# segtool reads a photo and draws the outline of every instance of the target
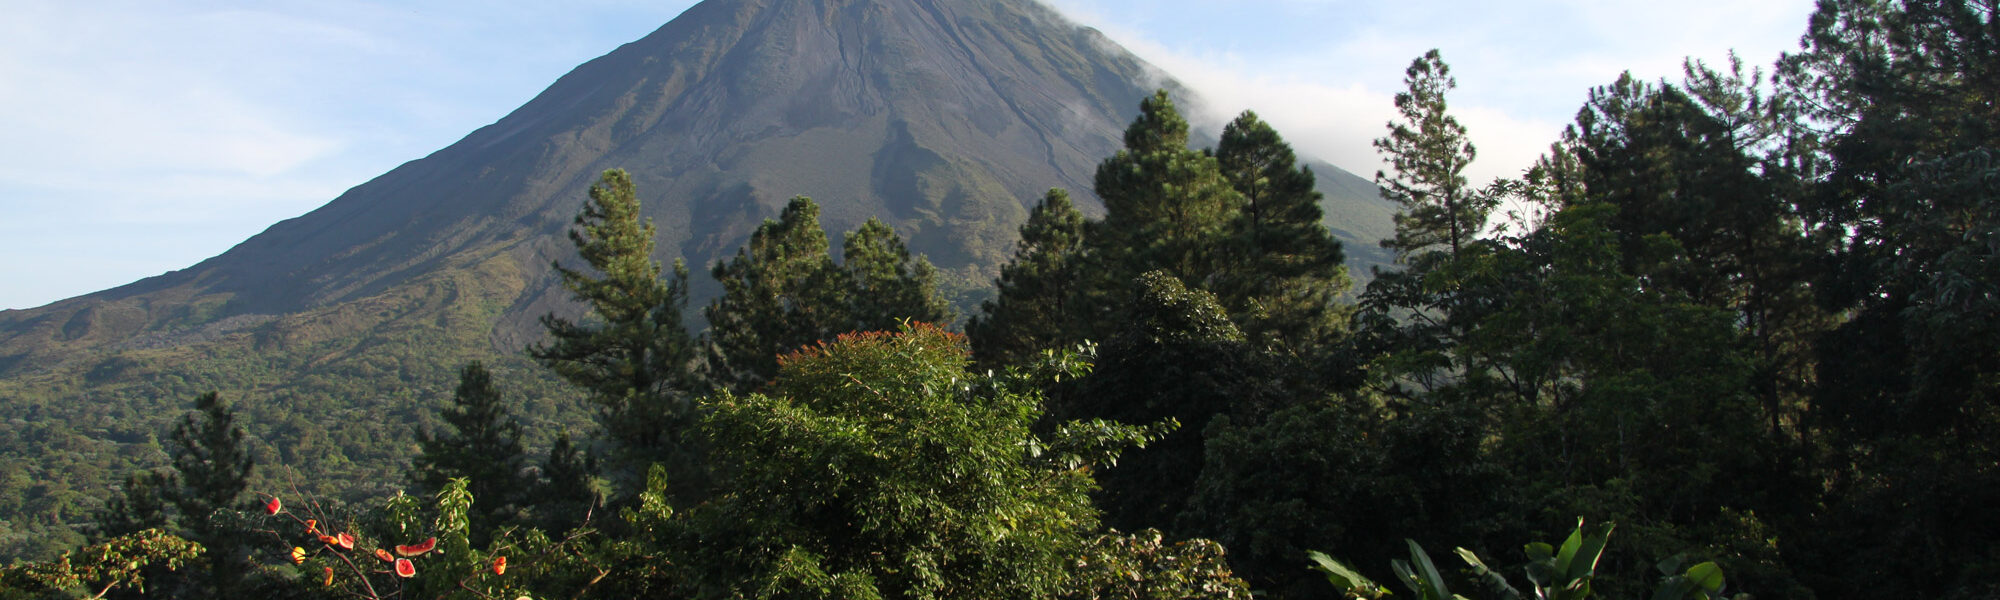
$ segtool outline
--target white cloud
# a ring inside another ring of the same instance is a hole
[[[1185,21],[1174,20],[1174,6],[1136,0],[1051,0],[1051,4],[1080,23],[1097,24],[1107,35],[1189,85],[1208,100],[1210,123],[1250,108],[1270,122],[1302,152],[1320,157],[1366,177],[1381,166],[1370,143],[1394,114],[1391,99],[1410,60],[1431,48],[1441,48],[1461,86],[1451,96],[1453,110],[1481,152],[1467,175],[1475,182],[1519,174],[1549,147],[1594,86],[1607,84],[1628,69],[1641,78],[1678,80],[1682,58],[1692,56],[1719,64],[1734,46],[1751,65],[1763,64],[1793,45],[1811,9],[1810,0],[1776,0],[1752,3],[1729,0],[1694,0],[1678,3],[1626,0],[1542,0],[1526,2],[1355,2],[1344,0],[1248,0],[1194,5]],[[1246,44],[1237,39],[1262,33],[1281,37],[1280,41]]]

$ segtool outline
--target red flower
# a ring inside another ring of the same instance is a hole
[[[346,550],[352,550],[355,545],[355,538],[349,533],[344,532],[337,534],[336,543],[339,547]]]
[[[329,587],[333,584],[334,574],[333,568],[329,566],[324,568],[324,576],[323,585]]]
[[[374,556],[384,562],[392,562],[396,559],[386,550],[378,548],[374,550]]]
[[[507,560],[505,556],[500,556],[495,558],[492,564],[492,570],[495,575],[503,575],[506,569],[507,564]]]
[[[276,515],[282,511],[282,501],[277,497],[273,496],[265,505],[265,510],[268,515]]]
[[[403,578],[413,577],[416,571],[413,562],[405,558],[400,558],[395,561],[394,567],[396,575]]]
[[[399,545],[395,547],[396,553],[399,555],[409,557],[421,555],[430,551],[435,547],[437,541],[435,537],[431,537],[417,544],[407,545]]]

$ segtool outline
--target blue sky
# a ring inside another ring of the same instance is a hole
[[[694,3],[591,0],[565,2],[320,0],[316,2],[0,0],[0,309],[32,307],[195,264],[284,219],[302,214],[376,175],[445,146],[525,102],[570,68],[650,32]],[[1626,69],[1645,79],[1677,78],[1683,56],[1719,62],[1734,48],[1749,65],[1764,65],[1794,47],[1812,9],[1811,0],[1526,0],[1510,2],[1395,0],[1049,0],[1058,9],[1108,35],[1204,94],[1215,113],[1194,116],[1215,123],[1245,108],[1257,110],[1300,149],[1366,176],[1377,168],[1368,140],[1380,135],[1405,65],[1428,48],[1440,48],[1461,83],[1451,102],[1481,151],[1472,173],[1477,180],[1517,173],[1552,141],[1593,86],[1608,83]]]

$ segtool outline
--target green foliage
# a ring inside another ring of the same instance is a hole
[[[1158,269],[1203,288],[1217,283],[1215,279],[1227,262],[1227,248],[1217,243],[1242,200],[1221,172],[1214,157],[1187,147],[1187,125],[1164,90],[1141,103],[1141,114],[1125,132],[1126,148],[1099,164],[1093,187],[1106,206],[1106,217],[1100,226],[1093,226],[1084,240],[1094,257],[1096,275],[1109,284],[1098,296],[1101,301],[1117,302],[1127,283],[1142,273]]]
[[[1008,365],[1025,363],[1043,349],[1065,347],[1082,341],[1086,325],[1077,321],[1086,285],[1085,262],[1082,255],[1086,219],[1071,202],[1067,193],[1060,189],[1051,189],[1033,210],[1021,228],[1016,251],[995,281],[995,297],[980,304],[983,315],[972,315],[964,328],[972,342],[975,359],[986,365]]]
[[[174,536],[160,529],[147,529],[118,536],[99,544],[83,547],[46,563],[17,564],[0,571],[0,598],[26,598],[45,597],[34,592],[56,592],[68,597],[102,598],[120,588],[142,593],[146,591],[148,573],[155,569],[173,570],[197,561],[203,556],[204,549],[200,544]]]
[[[807,197],[793,198],[776,220],[765,220],[732,260],[715,265],[712,275],[723,285],[723,293],[704,310],[710,326],[707,336],[712,344],[709,367],[718,387],[736,390],[753,389],[769,381],[777,373],[777,356],[841,332],[845,323],[842,274],[829,256],[826,235],[819,223],[819,207]]]
[[[99,535],[106,537],[117,537],[149,529],[167,528],[172,515],[169,511],[170,505],[167,495],[178,483],[171,475],[161,472],[140,472],[128,475],[120,490],[120,494],[111,498],[99,514]]]
[[[419,491],[441,491],[453,479],[464,479],[469,492],[481,501],[481,507],[470,512],[475,540],[484,541],[495,527],[518,520],[528,502],[533,482],[520,473],[527,458],[520,442],[521,426],[501,405],[501,395],[482,363],[474,362],[462,368],[459,384],[442,416],[452,431],[420,432],[416,436],[421,449],[412,462],[412,479]]]
[[[1376,179],[1386,197],[1402,206],[1396,217],[1396,237],[1382,242],[1384,247],[1396,250],[1401,260],[1439,249],[1455,255],[1483,231],[1488,214],[1499,201],[1494,195],[1469,188],[1462,172],[1477,155],[1462,126],[1447,112],[1446,93],[1457,85],[1436,49],[1413,61],[1405,75],[1407,90],[1394,97],[1400,120],[1389,125],[1389,134],[1373,143],[1392,166],[1393,174],[1378,171]]]
[[[1249,338],[1298,353],[1337,333],[1344,327],[1345,311],[1334,302],[1351,285],[1342,246],[1322,224],[1322,196],[1315,188],[1313,172],[1298,164],[1291,149],[1272,127],[1247,110],[1224,128],[1214,154],[1219,168],[1243,200],[1226,230],[1238,263],[1221,276],[1225,280],[1213,288]]]
[[[1114,530],[1091,540],[1078,560],[1078,574],[1060,598],[1083,600],[1170,600],[1251,598],[1251,593],[1246,583],[1232,575],[1222,546],[1210,540],[1194,539],[1167,544],[1159,530],[1148,529],[1134,534],[1122,534]]]
[[[1502,573],[1490,567],[1471,551],[1459,547],[1455,552],[1470,568],[1469,573],[1502,600],[1518,600],[1529,597],[1550,600],[1584,600],[1592,595],[1597,566],[1607,545],[1612,527],[1608,524],[1586,526],[1580,519],[1577,527],[1559,547],[1537,542],[1524,547],[1529,560],[1523,569],[1531,585],[1532,597],[1514,587]],[[1722,570],[1713,563],[1701,563],[1677,573],[1679,559],[1669,559],[1657,565],[1664,575],[1651,597],[1655,600],[1721,600],[1723,581]],[[1423,549],[1414,540],[1405,540],[1409,558],[1392,560],[1392,568],[1413,596],[1425,600],[1465,600],[1466,596],[1450,593],[1447,579]],[[1390,595],[1388,591],[1350,567],[1322,553],[1315,551],[1307,554],[1314,570],[1325,576],[1328,582],[1349,598],[1380,598]]]
[[[1818,381],[1807,418],[1828,450],[1817,475],[1827,481],[1823,521],[1798,528],[1811,553],[1800,561],[1803,577],[1817,589],[1894,588],[1913,595],[1975,597],[2000,592],[2000,552],[1969,551],[2000,535],[2000,519],[1984,507],[2000,503],[2000,448],[1992,431],[2000,419],[2000,386],[1992,373],[2000,352],[1992,290],[1996,210],[1994,152],[2000,148],[1999,53],[1994,7],[1987,2],[1847,0],[1819,4],[1798,54],[1786,56],[1777,67],[1782,90],[1806,110],[1794,133],[1808,145],[1800,160],[1818,176],[1798,204],[1816,238],[1832,247],[1822,258],[1830,268],[1811,282],[1828,310],[1845,317],[1816,344]]]
[[[1427,539],[1476,539],[1508,527],[1498,519],[1517,485],[1482,448],[1482,414],[1462,406],[1403,406],[1391,411],[1380,396],[1358,394],[1292,404],[1257,422],[1218,419],[1206,432],[1206,457],[1188,509],[1181,517],[1187,534],[1214,539],[1231,549],[1232,563],[1255,588],[1274,598],[1319,597],[1316,579],[1298,567],[1298,557],[1312,548],[1331,548],[1365,564],[1384,564],[1405,551],[1401,544],[1383,543],[1405,536]]]
[[[185,415],[173,430],[171,454],[181,487],[172,497],[181,514],[195,521],[203,520],[216,511],[237,508],[255,464],[246,447],[242,428],[236,425],[234,411],[214,391],[195,399],[194,414]]]
[[[662,455],[690,478],[700,471],[699,451],[682,436],[693,420],[691,397],[699,385],[694,369],[699,354],[681,319],[686,302],[687,268],[677,260],[670,279],[662,280],[659,264],[652,258],[654,227],[640,218],[640,204],[629,176],[623,170],[607,170],[589,192],[590,199],[576,218],[570,237],[590,272],[554,264],[565,288],[588,307],[595,319],[579,323],[550,314],[541,320],[552,340],[531,346],[529,354],[573,385],[586,391],[599,410],[599,424],[629,462]]]
[[[601,500],[595,485],[598,468],[596,459],[586,454],[573,443],[568,433],[564,432],[557,436],[541,466],[542,481],[531,492],[531,504],[534,508],[536,524],[546,532],[561,534],[581,525],[583,519]]]
[[[947,323],[954,320],[946,303],[937,291],[937,273],[928,261],[911,255],[895,231],[879,220],[872,218],[844,238],[842,267],[851,288],[845,298],[847,302],[847,329],[855,331],[886,329],[904,319],[930,323]]]
[[[683,559],[697,588],[760,597],[815,596],[832,590],[861,597],[1048,597],[1064,582],[1066,556],[1077,550],[1096,520],[1086,495],[1091,485],[1087,468],[1064,467],[1030,456],[1031,426],[1040,416],[1040,398],[1032,383],[1005,376],[977,376],[967,371],[968,353],[963,338],[927,325],[911,325],[898,332],[855,333],[787,355],[768,395],[718,396],[706,424],[728,477],[716,500],[690,510],[692,537],[729,552],[697,551]],[[1057,438],[1032,444],[1043,448],[1072,446],[1074,442]]]
[[[795,197],[788,205],[777,220],[765,220],[733,260],[715,265],[713,275],[723,285],[723,294],[705,309],[712,348],[708,362],[718,387],[742,393],[762,387],[778,373],[780,356],[847,331],[889,330],[902,321],[943,322],[952,317],[936,286],[936,273],[925,258],[911,256],[894,230],[875,219],[845,237],[843,265],[835,266],[819,221],[819,208],[809,197]]]
[[[235,424],[235,412],[217,393],[211,392],[196,399],[193,414],[184,415],[173,431],[171,453],[179,487],[166,489],[180,516],[179,524],[191,540],[206,548],[204,584],[208,593],[229,593],[241,577],[243,530],[233,525],[233,512],[239,508],[255,463],[249,453],[242,428]]]
[[[1231,414],[1241,419],[1254,419],[1273,404],[1263,364],[1210,293],[1188,287],[1162,270],[1142,274],[1125,323],[1106,345],[1099,363],[1074,397],[1050,410],[1060,419],[1105,419],[1124,423],[1147,424],[1170,420],[1183,426],[1157,443],[1130,456],[1101,475],[1108,522],[1115,527],[1172,526],[1202,470],[1205,427],[1219,415]]]

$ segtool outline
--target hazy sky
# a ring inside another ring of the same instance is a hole
[[[31,307],[193,265],[282,220],[305,213],[369,178],[448,145],[527,101],[570,68],[653,31],[690,5],[691,1],[588,0],[567,2],[322,0],[314,2],[0,0],[0,309]],[[1078,21],[1095,27],[1204,94],[1221,119],[1245,108],[1257,111],[1300,149],[1368,177],[1378,168],[1368,140],[1381,135],[1406,64],[1429,48],[1439,48],[1460,82],[1451,102],[1481,151],[1474,179],[1515,174],[1551,143],[1593,86],[1608,83],[1624,70],[1646,79],[1677,78],[1684,56],[1720,62],[1732,48],[1750,65],[1764,65],[1794,47],[1811,11],[1812,0],[1530,0],[1513,2],[1394,0],[1051,0]]]

